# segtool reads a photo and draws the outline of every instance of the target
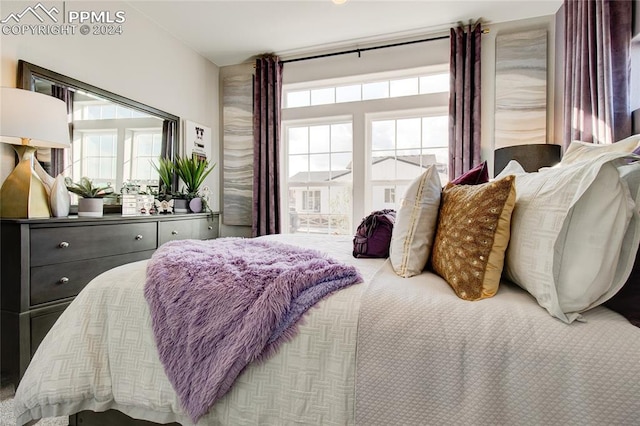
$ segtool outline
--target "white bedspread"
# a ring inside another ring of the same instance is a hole
[[[640,330],[607,308],[597,308],[585,313],[586,323],[565,324],[551,317],[523,289],[503,284],[495,297],[477,302],[461,301],[443,280],[429,272],[408,279],[398,278],[383,259],[353,259],[351,237],[293,235],[268,237],[325,251],[334,258],[358,266],[366,282],[335,293],[310,310],[297,336],[263,364],[248,366],[227,396],[223,397],[197,425],[392,425],[495,424],[632,425],[640,423]],[[110,270],[90,283],[59,319],[38,350],[17,391],[15,405],[19,425],[39,417],[68,415],[83,410],[117,409],[133,417],[159,422],[176,421],[190,426],[157,356],[148,308],[143,296],[146,262],[137,262]]]
[[[609,309],[599,307],[584,313],[585,323],[566,324],[552,317],[527,293],[515,285],[502,283],[496,297],[474,302],[462,301],[440,277],[427,273],[408,279],[395,277],[388,263],[378,274],[385,279],[374,279],[364,292],[361,304],[357,351],[356,424],[361,425],[634,425],[640,424],[640,330]]]
[[[143,295],[146,261],[122,265],[96,278],[83,290],[56,323],[37,351],[16,393],[15,404],[19,424],[42,417],[69,415],[82,410],[100,411],[116,409],[133,417],[164,423],[176,421],[185,425],[192,424],[184,412],[158,358],[147,304]],[[313,424],[334,425],[353,424],[356,332],[360,297],[365,285],[358,284],[336,293],[310,310],[296,338],[284,344],[276,354],[263,363],[249,366],[230,391],[197,425]],[[357,265],[367,282],[384,261],[376,259],[353,259],[351,238],[292,235],[273,237],[283,242],[307,246],[326,252],[336,259]]]

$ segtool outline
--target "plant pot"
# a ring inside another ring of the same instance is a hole
[[[194,213],[198,213],[202,212],[203,208],[202,198],[200,197],[195,197],[189,201],[189,209]]]
[[[188,205],[188,200],[184,199],[179,199],[173,198],[174,204],[173,209],[174,213],[187,213],[189,212]]]
[[[80,198],[78,201],[78,217],[103,217],[103,198]]]

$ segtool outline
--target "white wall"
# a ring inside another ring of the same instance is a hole
[[[66,1],[65,6],[68,10],[113,11],[123,10],[127,19],[122,25],[123,35],[59,35],[55,36],[33,35],[0,35],[0,85],[8,87],[16,87],[17,61],[21,59],[181,117],[212,128],[213,161],[219,163],[219,138],[218,67],[155,25],[126,2],[118,1]],[[0,144],[0,182],[4,180],[13,168],[13,151],[7,144]],[[219,210],[220,167],[216,167],[205,183],[214,191],[210,201],[214,210]],[[35,2],[17,2],[1,1],[0,6],[0,16],[4,17],[11,12],[20,12]],[[57,4],[61,7],[63,2],[45,2],[46,5]]]

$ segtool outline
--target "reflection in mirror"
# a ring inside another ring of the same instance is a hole
[[[159,176],[152,164],[157,164],[160,156],[172,158],[176,155],[178,117],[163,112],[100,89],[21,61],[19,65],[19,77],[24,88],[55,96],[67,102],[72,140],[72,148],[63,150],[38,150],[37,158],[53,176],[59,174],[69,177],[75,182],[85,175],[98,186],[111,185],[118,193],[124,185],[134,185],[154,191],[158,190]]]

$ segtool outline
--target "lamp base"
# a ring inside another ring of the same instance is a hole
[[[51,216],[47,193],[43,184],[34,171],[32,166],[34,159],[35,147],[26,145],[14,146],[13,147],[20,157],[20,161],[4,182],[0,191],[0,217],[7,218],[42,218]]]

